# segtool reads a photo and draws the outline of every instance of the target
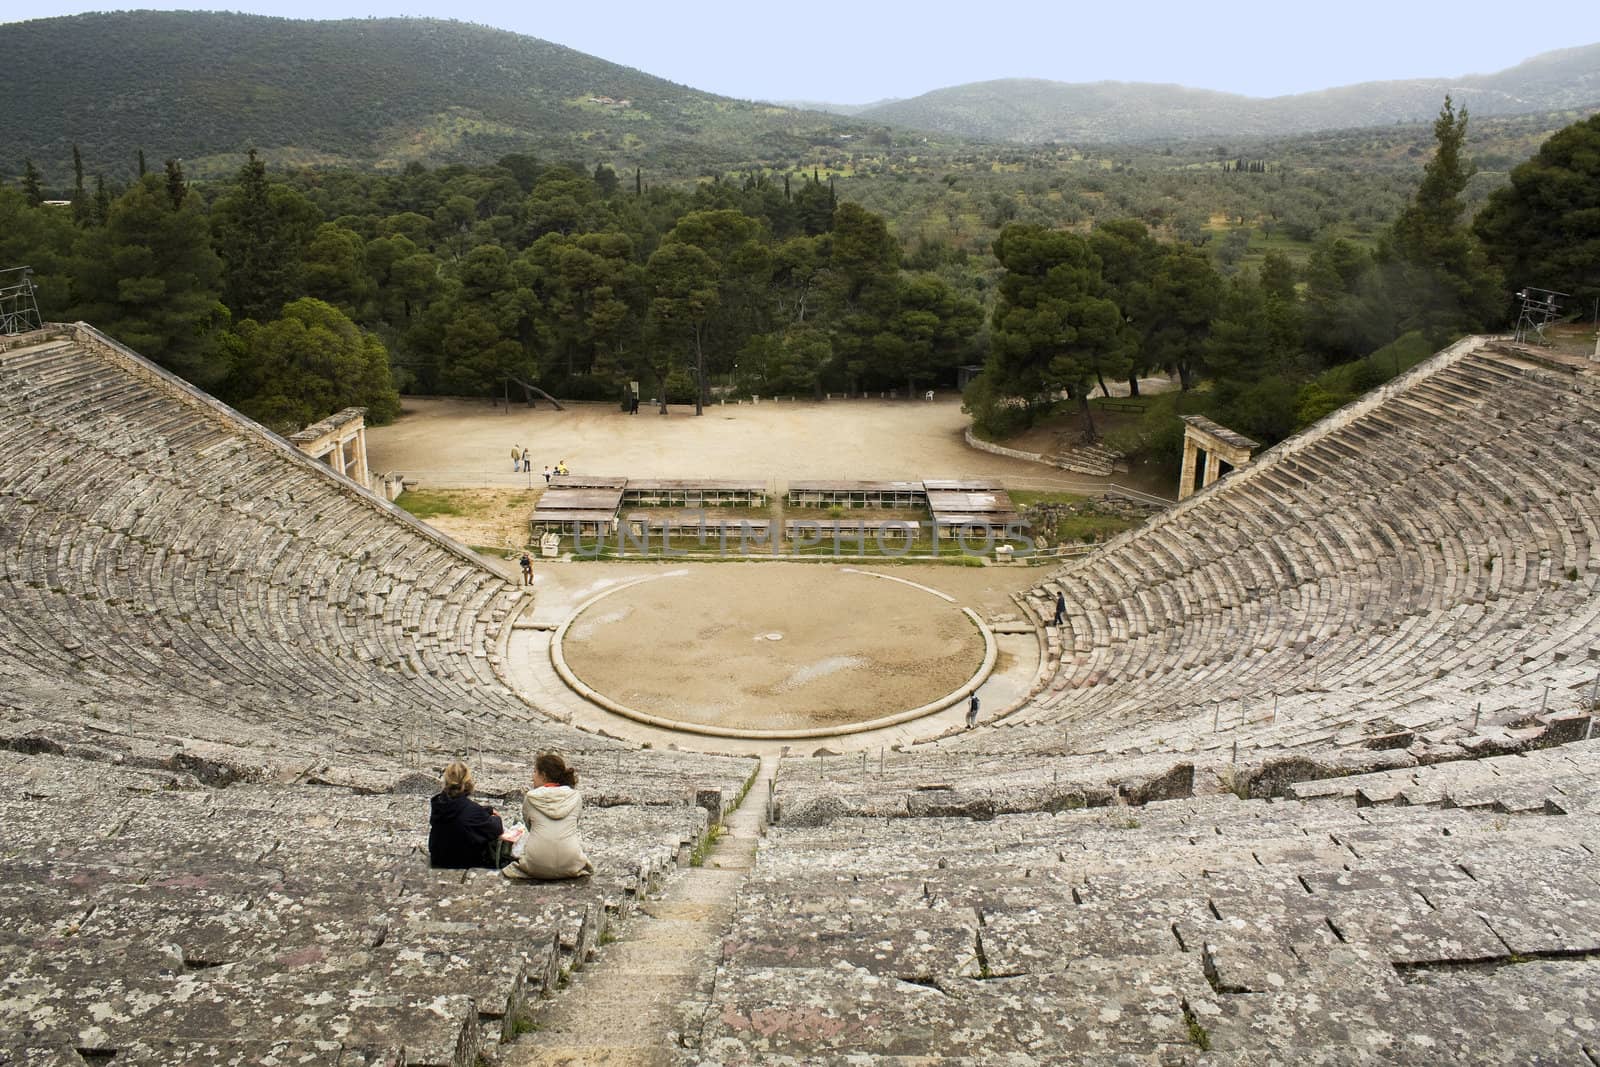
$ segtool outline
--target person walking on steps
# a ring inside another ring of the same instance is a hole
[[[1063,592],[1058,591],[1056,599],[1054,619],[1052,625],[1059,627],[1065,622],[1066,604]]]
[[[978,720],[980,703],[979,697],[976,691],[973,691],[970,696],[966,718],[966,728],[970,729],[974,728]]]

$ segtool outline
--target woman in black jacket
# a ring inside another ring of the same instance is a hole
[[[503,830],[502,820],[494,810],[470,799],[474,784],[470,770],[463,762],[455,761],[446,766],[442,791],[431,798],[429,843],[430,865],[435,868],[461,869],[475,867],[498,868],[498,843]]]

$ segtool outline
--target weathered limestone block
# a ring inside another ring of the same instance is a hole
[[[1169,800],[1192,796],[1194,792],[1194,765],[1189,763],[1181,763],[1173,766],[1170,770],[1141,779],[1124,781],[1118,785],[1118,794],[1129,803],[1137,805],[1163,800]]]

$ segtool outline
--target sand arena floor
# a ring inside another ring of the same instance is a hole
[[[599,602],[570,628],[563,650],[572,673],[609,699],[637,710],[694,724],[763,730],[842,726],[914,708],[960,688],[983,662],[983,637],[959,608],[968,605],[985,618],[1017,611],[1009,596],[1039,579],[1030,567],[897,566],[871,568],[918,581],[957,597],[954,604],[883,579],[845,573],[842,567],[823,563],[537,562],[533,617],[553,628],[596,593],[650,574],[686,569],[694,579],[665,577]],[[953,394],[932,402],[852,400],[710,407],[698,420],[689,407],[625,416],[613,404],[571,404],[566,411],[495,406],[485,401],[407,397],[400,421],[368,430],[369,462],[375,471],[398,471],[424,488],[524,489],[541,478],[511,471],[511,446],[532,448],[537,466],[565,459],[574,472],[648,478],[739,478],[764,480],[779,491],[794,479],[994,478],[1011,488],[1095,492],[1107,483],[970,448],[962,437],[968,421]],[[997,668],[979,691],[989,714],[1026,692],[1038,659],[1032,636],[1001,639]],[[547,669],[542,675],[531,666],[511,668],[530,693],[549,682],[562,688],[551,699],[583,701]],[[530,641],[519,654],[548,662],[548,645]],[[491,558],[487,561],[515,582],[515,563]],[[960,707],[933,716],[959,722]],[[777,642],[755,639],[769,632],[784,635]]]
[[[604,596],[577,615],[562,641],[567,664],[582,681],[619,704],[677,721],[759,730],[837,727],[905,711],[948,695],[968,681],[984,660],[984,637],[959,605],[901,580],[828,565],[729,564],[664,572]]]
[[[518,444],[534,451],[536,482],[541,467],[564,459],[574,472],[648,478],[745,478],[785,484],[790,479],[900,479],[994,477],[1010,487],[1090,491],[1103,488],[1107,482],[973,449],[962,438],[968,420],[954,394],[935,402],[852,400],[711,406],[697,419],[687,407],[673,407],[665,418],[648,409],[629,417],[609,403],[573,403],[564,411],[514,405],[510,411],[485,401],[407,397],[399,421],[367,430],[369,465],[377,472],[398,471],[429,489],[481,487],[511,488],[529,485],[529,476],[511,471],[510,449]]]

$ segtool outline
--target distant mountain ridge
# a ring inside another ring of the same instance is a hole
[[[1117,82],[1067,83],[1038,79],[1001,79],[939,89],[913,98],[869,106],[849,112],[859,119],[964,138],[1012,142],[1130,142],[1203,137],[1274,136],[1425,120],[1436,114],[1446,93],[1478,115],[1506,115],[1578,109],[1600,104],[1600,43],[1543,53],[1508,69],[1488,75],[1372,82],[1266,99],[1174,85]]]
[[[90,173],[125,176],[141,147],[157,168],[164,157],[180,156],[192,175],[232,170],[252,145],[274,162],[398,167],[408,162],[482,162],[518,150],[553,159],[640,161],[682,172],[758,158],[800,158],[815,144],[833,144],[866,126],[837,116],[789,110],[716,96],[535,38],[468,23],[430,19],[298,20],[226,13],[142,11],[62,17],[0,24],[0,175],[10,181],[28,155],[55,181],[70,170],[71,145],[79,144]]]
[[[1364,84],[1265,100],[1182,86],[1108,82],[1075,85],[1027,78],[984,82],[853,108],[823,105],[804,110],[713,95],[536,38],[463,22],[429,19],[300,20],[214,12],[140,11],[0,23],[0,181],[14,181],[30,156],[55,190],[70,176],[73,145],[80,147],[88,174],[126,179],[141,148],[151,166],[176,155],[192,177],[231,173],[252,146],[274,163],[397,168],[408,163],[485,162],[515,151],[550,159],[644,167],[658,176],[681,176],[836,157],[844,144],[886,145],[893,129],[989,141],[1103,143],[1280,135],[1428,120],[1448,90],[1480,116],[1548,112],[1600,104],[1600,44],[1549,52],[1497,74]]]

